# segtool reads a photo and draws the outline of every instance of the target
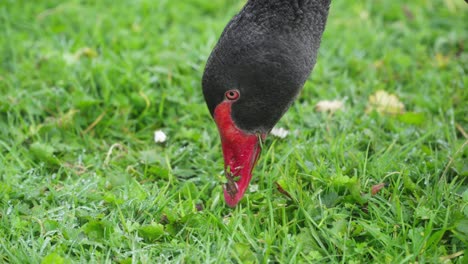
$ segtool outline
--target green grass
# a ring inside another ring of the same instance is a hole
[[[222,155],[216,128],[203,101],[200,84],[205,61],[226,23],[242,7],[243,1],[216,0],[58,1],[1,0],[0,10],[0,263],[163,263],[168,261],[187,263],[296,263],[467,263],[463,254],[468,242],[468,151],[466,133],[468,129],[468,29],[468,5],[461,0],[415,1],[333,1],[317,65],[301,96],[278,125],[297,133],[282,139],[268,137],[252,182],[259,190],[248,193],[236,209],[227,208],[222,197]],[[408,113],[402,117],[365,113],[368,97],[379,89],[398,95]],[[346,110],[332,115],[314,112],[315,103],[325,99],[345,99]],[[161,128],[169,137],[163,145],[154,143],[153,132]],[[370,187],[385,182],[387,187],[374,196],[369,195]],[[276,189],[277,181],[292,196],[291,200]]]

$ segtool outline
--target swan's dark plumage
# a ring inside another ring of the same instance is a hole
[[[212,115],[216,106],[223,101],[225,91],[236,88],[240,91],[241,97],[232,107],[232,117],[237,126],[243,130],[250,132],[268,132],[274,126],[291,104],[307,79],[316,61],[317,53],[326,22],[329,8],[330,0],[249,0],[242,10],[229,23],[222,34],[207,63],[202,83],[204,95],[209,109]]]

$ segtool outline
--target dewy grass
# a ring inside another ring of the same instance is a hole
[[[7,1],[0,2],[0,263],[267,263],[464,263],[468,234],[467,147],[468,115],[467,77],[468,9],[464,1],[333,1],[317,64],[301,95],[278,125],[291,132],[284,139],[268,137],[263,147],[263,153],[253,174],[252,187],[236,209],[227,208],[222,195],[223,161],[217,132],[202,98],[200,80],[207,57],[226,23],[245,2],[232,0],[142,1]],[[405,105],[405,114],[389,115],[366,111],[368,98],[380,89],[394,95]],[[316,102],[334,99],[343,100],[345,109],[332,114],[314,112]],[[157,129],[168,135],[165,143],[155,143],[153,137]],[[375,195],[371,195],[371,187],[383,182],[387,186]]]

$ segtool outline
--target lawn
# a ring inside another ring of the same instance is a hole
[[[227,22],[244,5],[242,0],[99,0],[40,0],[0,0],[0,263],[406,263],[465,263],[468,232],[468,4],[461,0],[395,0],[333,1],[317,64],[301,95],[278,125],[291,133],[285,138],[268,136],[252,180],[251,189],[235,209],[226,207],[222,192],[224,179],[222,154],[217,130],[204,102],[200,84],[205,62]],[[394,95],[405,108],[397,114],[387,114],[367,109],[369,98],[380,90]],[[345,109],[332,114],[316,111],[315,106],[321,100],[343,100]],[[154,132],[161,129],[167,136],[167,142],[155,143]],[[387,185],[373,196],[371,187],[381,183]]]

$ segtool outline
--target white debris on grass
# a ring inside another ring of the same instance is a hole
[[[283,138],[285,138],[290,132],[287,130],[281,127],[275,127],[271,130],[270,134],[276,137]]]
[[[321,100],[323,101],[319,101],[315,106],[315,110],[319,112],[328,112],[333,113],[344,108],[344,102],[340,100]]]
[[[154,134],[154,141],[157,143],[164,143],[167,139],[167,137],[165,133],[161,130],[156,130]]]

